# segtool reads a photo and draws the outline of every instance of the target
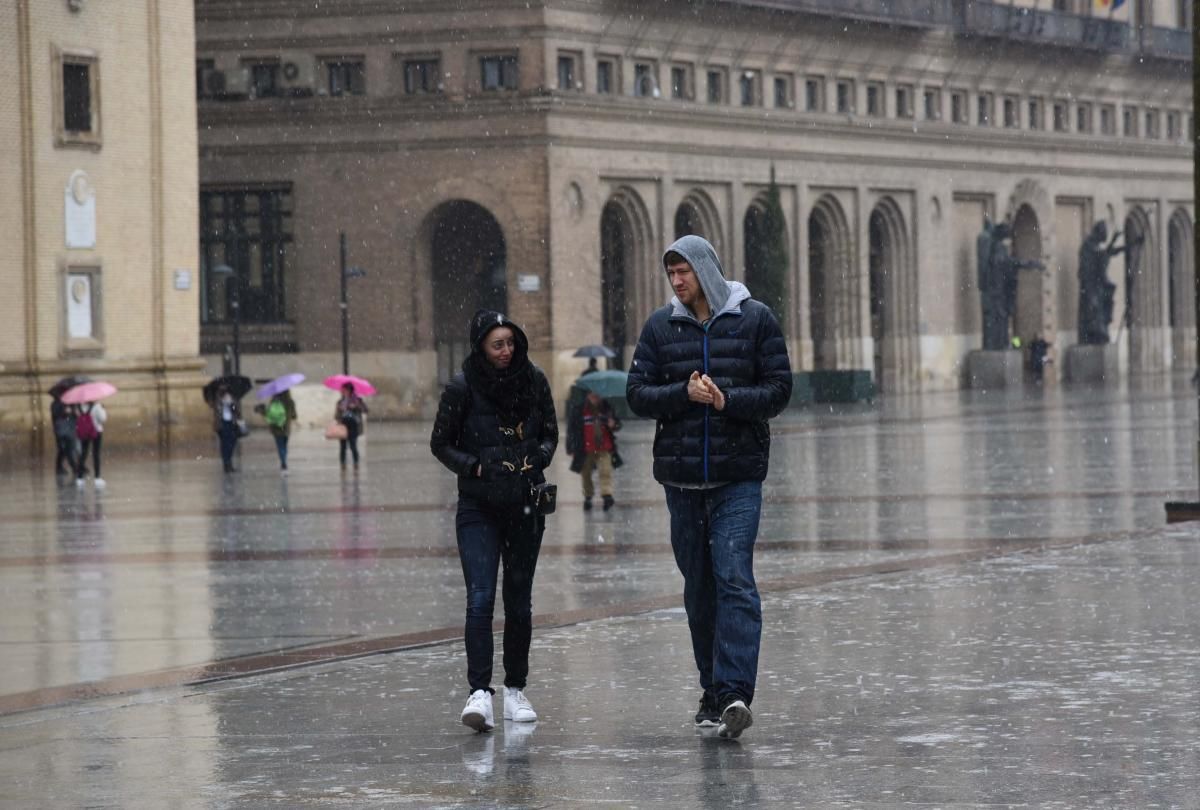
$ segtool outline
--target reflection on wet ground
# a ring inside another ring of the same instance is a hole
[[[18,805],[158,807],[173,795],[207,807],[340,802],[354,805],[493,806],[808,804],[839,805],[1017,803],[1089,807],[1187,804],[1195,794],[1196,693],[1190,678],[1200,652],[1200,629],[1188,614],[1196,592],[1196,526],[1163,529],[1163,501],[1194,493],[1195,400],[1185,385],[1162,383],[1120,393],[1034,391],[996,399],[956,393],[898,400],[878,407],[794,412],[776,421],[756,570],[766,595],[767,625],[756,724],[743,744],[721,744],[689,728],[696,697],[661,495],[649,474],[650,425],[634,421],[625,428],[614,512],[585,514],[561,453],[553,473],[564,494],[548,530],[535,593],[535,700],[544,717],[530,735],[513,728],[474,738],[453,722],[462,699],[459,634],[464,600],[452,533],[452,480],[427,453],[428,424],[372,425],[362,473],[342,475],[332,447],[301,435],[294,444],[291,477],[279,477],[266,434],[244,442],[241,472],[226,478],[213,458],[107,459],[108,490],[61,488],[39,470],[2,473],[0,572],[0,713],[0,772]],[[314,661],[320,665],[271,674],[273,668]],[[252,676],[188,687],[208,678]]]

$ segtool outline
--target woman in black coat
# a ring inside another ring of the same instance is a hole
[[[504,719],[531,723],[538,718],[525,695],[532,624],[532,582],[545,523],[532,503],[531,487],[545,481],[543,471],[550,463],[558,442],[558,427],[549,384],[544,373],[528,359],[528,341],[522,330],[500,313],[480,309],[471,322],[472,352],[442,394],[431,440],[432,453],[458,477],[457,543],[467,589],[465,633],[470,696],[460,721],[479,732],[494,728],[492,701],[493,613],[499,566],[503,563],[502,591],[505,615],[503,643],[504,686]]]

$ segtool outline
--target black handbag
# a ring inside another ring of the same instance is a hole
[[[532,484],[530,488],[532,507],[535,513],[541,517],[555,512],[557,500],[557,485],[547,482]]]

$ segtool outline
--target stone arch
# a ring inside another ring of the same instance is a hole
[[[446,384],[470,351],[469,320],[479,307],[508,312],[507,275],[508,243],[500,223],[489,209],[472,200],[452,199],[437,205],[423,220],[420,230],[420,238],[431,284],[431,328],[432,346],[437,356],[437,377],[439,384]]]
[[[843,207],[832,194],[825,194],[816,201],[808,220],[809,295],[809,313],[810,335],[813,345],[813,364],[815,369],[855,368],[858,360],[858,336],[862,333],[859,302],[862,294],[860,279],[854,269],[854,254],[852,233]]]
[[[730,262],[724,251],[724,241],[721,220],[717,207],[709,194],[700,188],[692,188],[676,208],[673,222],[675,239],[692,234],[702,236],[712,244],[720,261],[724,265]]]
[[[1190,369],[1196,367],[1196,315],[1194,295],[1195,286],[1194,239],[1194,225],[1187,209],[1179,208],[1171,216],[1168,228],[1168,324],[1171,330],[1172,367]]]
[[[918,289],[915,264],[915,254],[903,211],[892,196],[884,196],[876,205],[869,216],[868,233],[870,247],[868,277],[872,336],[875,348],[874,369],[877,384],[884,393],[915,390],[919,381],[919,328]]]
[[[771,306],[782,324],[787,320],[787,309],[789,298],[788,289],[793,267],[792,252],[788,247],[791,243],[787,230],[786,214],[783,214],[783,247],[788,250],[786,267],[779,289],[772,289],[773,285],[764,275],[768,234],[766,230],[769,224],[767,217],[768,192],[764,190],[758,193],[747,208],[743,220],[743,277],[753,296]],[[788,332],[786,324],[783,331]]]
[[[603,206],[600,220],[601,252],[601,308],[603,341],[619,354],[612,364],[616,368],[624,368],[637,338],[637,326],[649,315],[660,298],[660,285],[656,285],[653,229],[648,211],[640,195],[631,187],[623,186],[615,190]]]
[[[1124,296],[1125,303],[1121,326],[1128,330],[1128,350],[1129,368],[1132,373],[1164,370],[1166,366],[1167,347],[1164,291],[1160,271],[1159,250],[1156,236],[1155,213],[1140,205],[1133,205],[1127,214],[1124,226],[1125,255]]]
[[[1027,346],[1037,337],[1044,337],[1044,316],[1045,286],[1042,274],[1035,271],[1023,270],[1018,272],[1016,279],[1015,308],[1010,329],[1010,334],[1021,339],[1022,343]],[[1032,205],[1025,203],[1016,210],[1012,223],[1012,253],[1015,258],[1025,261],[1041,261],[1044,252],[1042,223]]]

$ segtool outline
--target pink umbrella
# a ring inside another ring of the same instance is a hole
[[[377,393],[376,389],[368,380],[351,375],[338,374],[329,377],[324,380],[324,384],[326,387],[336,391],[341,391],[344,385],[349,384],[353,387],[355,393],[360,396],[371,396]]]
[[[107,382],[97,381],[80,384],[69,389],[61,396],[61,401],[66,404],[79,404],[93,402],[109,397],[117,393],[116,387]]]

